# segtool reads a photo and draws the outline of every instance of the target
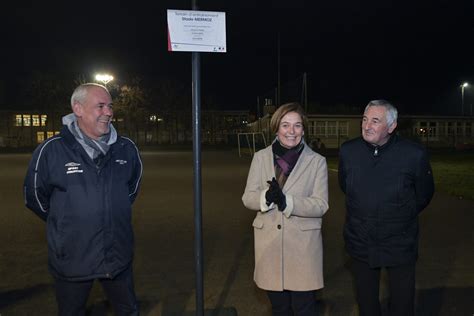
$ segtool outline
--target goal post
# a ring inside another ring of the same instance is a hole
[[[266,147],[266,140],[263,132],[253,132],[251,133],[238,133],[238,149],[239,157],[241,157],[242,153],[242,146],[248,147],[249,152],[251,155],[255,154],[256,150],[256,141],[257,141],[261,138],[262,142],[263,140],[264,147]],[[241,141],[242,137],[246,143],[247,146],[243,145]]]

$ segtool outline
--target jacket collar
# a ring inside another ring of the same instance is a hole
[[[77,140],[66,125],[63,125],[60,134],[70,148],[82,156],[83,161],[87,162],[95,166],[94,162],[89,156],[86,152],[81,144]],[[116,142],[112,145],[110,149],[103,159],[101,166],[102,166],[109,160],[114,149],[113,150],[115,144],[119,144],[123,145],[120,138],[118,137]]]
[[[64,139],[65,141],[71,148],[76,149],[78,146],[81,147],[79,143],[77,141],[74,136],[66,125],[63,125],[61,129],[60,134]]]
[[[367,142],[361,137],[363,142],[367,145],[367,147],[373,155],[375,157],[377,157],[383,154],[383,152],[387,150],[387,148],[390,148],[393,144],[397,142],[398,138],[398,135],[394,134],[390,136],[390,137],[386,143],[380,146],[374,146],[374,145]]]

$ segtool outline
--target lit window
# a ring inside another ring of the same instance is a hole
[[[23,115],[23,126],[31,126],[31,116],[29,115]]]
[[[429,122],[429,135],[430,137],[434,137],[437,136],[437,126],[436,122]]]
[[[344,121],[340,122],[339,123],[339,135],[342,136],[348,136],[348,122]]]
[[[60,132],[61,131],[56,131],[55,130],[54,135],[58,135]]]
[[[439,135],[444,135],[442,136],[446,135],[446,122],[442,121],[441,121],[439,122],[438,123],[439,131]]]
[[[463,135],[463,122],[457,122],[456,126],[457,128],[456,135],[460,135],[459,136]]]
[[[38,115],[32,115],[32,126],[40,126],[40,116]]]
[[[54,132],[52,131],[47,131],[47,138],[49,138],[53,136],[54,136]]]
[[[21,114],[17,114],[15,117],[15,126],[22,126],[22,116]]]
[[[44,141],[45,139],[44,131],[43,133],[42,131],[40,132],[35,133],[37,134],[37,143],[40,143]]]
[[[447,128],[448,134],[449,136],[453,136],[454,134],[454,123],[452,122],[448,122]]]
[[[328,121],[327,132],[328,136],[336,136],[337,134],[337,127],[336,129],[337,122],[333,121]]]
[[[316,124],[316,131],[315,135],[324,136],[326,136],[326,122],[322,121],[317,121]]]
[[[472,123],[470,122],[466,122],[465,129],[465,135],[467,136],[471,136],[472,132]]]
[[[41,115],[41,126],[46,126],[47,120],[47,115]]]
[[[426,122],[420,122],[419,126],[420,126],[418,133],[420,135],[425,135],[428,131],[428,123]]]
[[[309,121],[308,124],[308,129],[307,131],[309,135],[314,135],[315,133],[315,122],[313,121]]]
[[[150,115],[149,120],[152,122],[156,122],[157,118],[157,116],[155,115]]]

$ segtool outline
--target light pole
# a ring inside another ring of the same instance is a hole
[[[114,79],[114,77],[108,74],[98,74],[95,76],[95,80],[103,83],[105,87],[106,85],[107,87],[107,83],[108,83]]]
[[[464,114],[464,89],[470,85],[466,82],[464,82],[461,86],[462,103],[461,106],[462,104],[461,111],[461,116],[465,115]]]

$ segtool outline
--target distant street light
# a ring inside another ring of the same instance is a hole
[[[105,86],[111,81],[115,78],[114,77],[108,74],[97,74],[95,77],[96,81],[102,82],[104,85]]]
[[[466,82],[461,85],[462,102],[461,115],[462,117],[464,114],[464,89],[470,85]]]

